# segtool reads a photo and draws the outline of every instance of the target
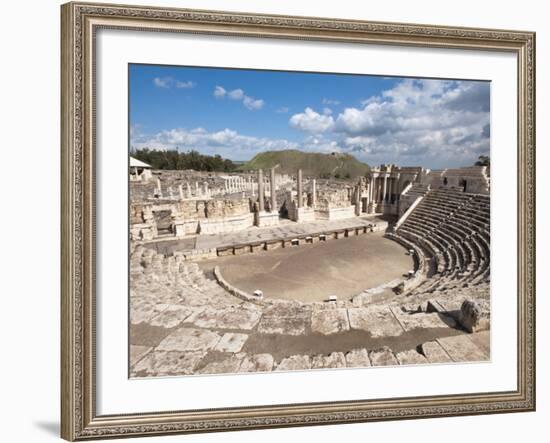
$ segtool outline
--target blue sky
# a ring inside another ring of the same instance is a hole
[[[433,168],[469,165],[480,155],[489,153],[489,82],[412,79],[376,76],[265,71],[215,68],[177,67],[132,64],[129,68],[131,148],[198,150],[206,154],[217,154],[235,160],[248,160],[261,151],[280,149],[297,149],[316,152],[349,152],[368,164],[393,163],[404,165],[420,165]]]

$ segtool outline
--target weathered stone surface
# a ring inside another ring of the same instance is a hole
[[[484,361],[488,360],[488,354],[483,351],[473,343],[468,336],[464,335],[455,336],[436,339],[438,342],[455,362],[478,361]]]
[[[273,368],[274,362],[273,355],[265,353],[263,354],[247,355],[242,361],[239,372],[260,372],[271,371]]]
[[[374,337],[378,337],[397,336],[401,335],[404,331],[400,324],[387,306],[382,307],[364,308],[349,308],[348,311],[350,323],[352,329],[363,330],[368,332]]]
[[[452,317],[442,314],[436,312],[432,313],[417,312],[413,313],[404,312],[400,307],[391,307],[392,312],[406,331],[417,329],[434,328],[456,327],[456,322]]]
[[[326,335],[347,331],[350,329],[347,312],[347,310],[343,308],[338,308],[336,309],[330,309],[313,311],[311,321],[311,328],[313,332],[317,332]]]
[[[272,334],[301,335],[306,332],[306,328],[310,322],[310,318],[300,317],[284,317],[270,316],[266,317],[264,314],[261,319],[258,328],[258,332],[264,334]]]
[[[424,364],[429,363],[426,357],[416,351],[416,350],[412,349],[412,350],[403,351],[396,354],[395,355],[400,365],[420,364]]]
[[[488,356],[490,356],[490,331],[482,331],[480,332],[472,333],[469,337],[472,342],[477,346]]]
[[[388,347],[384,347],[377,350],[374,350],[369,353],[369,356],[372,366],[387,366],[398,365],[399,363],[395,357],[392,351]]]
[[[303,304],[289,301],[273,300],[270,305],[265,306],[263,313],[264,316],[283,317],[302,317],[307,318],[311,313],[311,307]]]
[[[350,351],[345,355],[347,367],[370,367],[371,365],[367,350],[363,348],[364,349],[355,349]]]
[[[184,328],[178,329],[168,336],[158,345],[157,350],[162,351],[204,351],[212,349],[217,344],[221,337],[216,333],[211,331],[192,328]]]
[[[437,341],[432,341],[421,344],[421,351],[426,357],[429,363],[445,363],[452,362],[452,359],[450,357]]]
[[[476,332],[489,329],[490,325],[489,313],[488,310],[482,310],[482,308],[479,304],[472,300],[464,300],[460,308],[459,321],[463,328],[469,332]]]
[[[198,364],[206,354],[205,352],[168,352],[155,350],[149,353],[144,357],[133,367],[131,372],[133,376],[159,376],[193,374]]]
[[[134,345],[130,345],[130,350],[129,361],[130,367],[134,366],[144,355],[152,349],[151,347],[147,346]]]
[[[261,316],[261,310],[255,306],[250,304],[248,305],[242,305],[221,309],[207,308],[196,316],[189,319],[189,321],[200,327],[205,328],[235,329],[246,330],[251,330],[256,326]]]
[[[238,372],[244,357],[243,352],[238,354],[234,354],[229,356],[223,360],[209,363],[205,366],[197,371],[197,373],[202,374],[221,374],[234,373]]]
[[[225,333],[219,341],[214,348],[214,350],[225,352],[239,352],[248,338],[248,334],[234,333]]]
[[[285,301],[274,301],[272,304],[265,307],[263,313],[258,329],[259,332],[267,334],[276,334],[299,335],[304,334],[306,330],[309,326],[311,321],[311,306],[300,303]]]
[[[155,301],[147,300],[141,297],[136,297],[130,299],[130,322],[133,324],[138,324],[142,323],[147,322],[153,317],[159,314],[168,307],[168,305],[156,303]]]
[[[277,366],[275,370],[279,371],[298,370],[311,369],[311,358],[307,355],[294,355],[289,357],[282,360]]]
[[[342,352],[334,352],[329,355],[317,355],[313,357],[312,362],[312,369],[327,368],[339,368],[346,367],[346,360]]]
[[[173,328],[177,326],[181,323],[188,317],[192,314],[196,312],[196,309],[175,305],[171,305],[159,314],[152,318],[149,323],[153,326],[160,326],[166,328]]]

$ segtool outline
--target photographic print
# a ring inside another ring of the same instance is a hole
[[[490,86],[487,81],[176,66],[129,64],[129,134],[129,374],[132,378],[390,366],[465,363],[490,361]]]

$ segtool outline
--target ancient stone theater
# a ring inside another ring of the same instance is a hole
[[[421,167],[400,167],[388,164],[373,168],[365,176],[348,179],[324,179],[306,176],[300,169],[291,174],[279,173],[278,168],[236,173],[152,170],[146,163],[130,161],[130,376],[139,377],[278,371],[480,361],[490,359],[490,171],[485,167],[432,170]]]

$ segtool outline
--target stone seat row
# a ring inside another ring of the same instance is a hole
[[[489,266],[490,252],[490,227],[489,223],[490,217],[488,198],[446,190],[434,190],[429,192],[425,198],[398,229],[398,235],[410,240],[424,249],[426,256],[431,258],[434,262],[432,268],[437,274],[436,281],[424,286],[431,286],[432,290],[443,284],[455,281],[457,285],[481,282],[490,278]]]

